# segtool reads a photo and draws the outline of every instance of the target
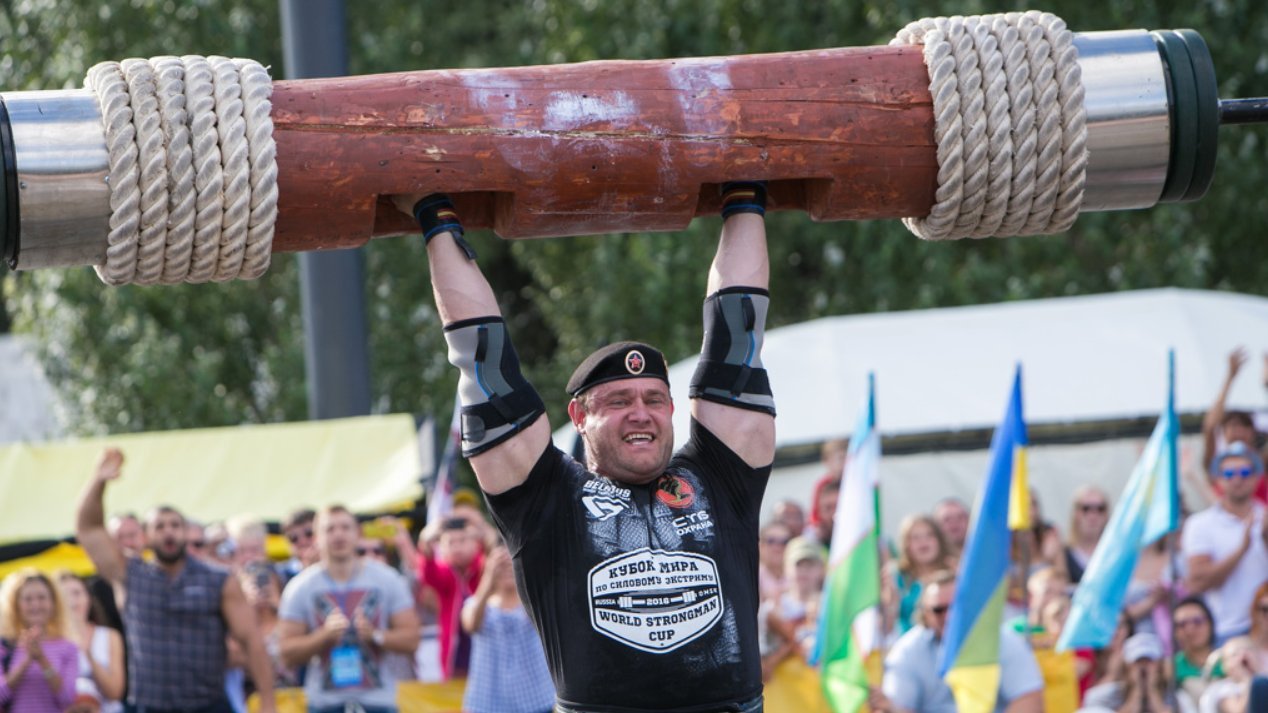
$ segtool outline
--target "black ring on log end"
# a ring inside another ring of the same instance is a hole
[[[1220,119],[1219,96],[1214,63],[1207,45],[1199,33],[1191,29],[1183,29],[1174,31],[1184,42],[1192,63],[1197,92],[1198,129],[1194,169],[1190,185],[1180,202],[1196,201],[1205,196],[1213,180],[1217,157]]]
[[[1196,82],[1191,60],[1184,41],[1172,31],[1155,31],[1150,34],[1157,43],[1166,71],[1170,109],[1171,131],[1171,145],[1168,172],[1159,203],[1170,203],[1182,200],[1192,183],[1198,138],[1198,104]]]
[[[3,165],[0,171],[0,254],[12,270],[16,269],[20,247],[18,185],[15,152],[9,116],[3,98],[0,98],[0,161]]]

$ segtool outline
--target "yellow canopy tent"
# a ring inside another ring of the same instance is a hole
[[[76,502],[104,448],[115,445],[125,453],[123,476],[106,490],[106,513],[132,511],[140,513],[160,504],[172,505],[194,519],[210,522],[245,513],[276,522],[298,507],[342,503],[359,514],[394,510],[421,497],[420,475],[430,469],[430,461],[424,467],[413,417],[404,414],[322,421],[122,435],[102,438],[0,447],[0,544],[43,540],[56,542],[74,534]],[[48,553],[73,570],[77,553],[60,548]]]

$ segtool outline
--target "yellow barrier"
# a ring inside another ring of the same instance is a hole
[[[401,713],[461,713],[465,679],[457,679],[439,683],[402,682],[398,687],[397,703]],[[306,698],[302,689],[288,688],[276,691],[277,713],[306,713]],[[258,696],[252,695],[248,701],[248,713],[258,713]]]
[[[791,656],[778,664],[764,690],[765,710],[769,713],[832,713],[823,695],[818,671],[807,664],[798,656]]]
[[[1070,651],[1060,652],[1047,648],[1036,648],[1034,654],[1044,679],[1044,713],[1074,713],[1079,707],[1079,693],[1074,654]]]
[[[807,664],[800,657],[794,656],[786,659],[777,666],[771,679],[765,686],[765,710],[769,713],[833,713],[823,695],[818,671]],[[1046,713],[1073,713],[1078,707],[1078,694],[1073,655],[1069,652],[1058,653],[1050,649],[1037,649],[1035,655],[1045,681],[1044,701]],[[400,713],[461,713],[465,678],[438,683],[403,682],[399,685],[397,698]],[[282,689],[277,692],[277,713],[306,713],[306,702],[302,689]],[[248,702],[249,713],[258,713],[258,702],[253,695]]]

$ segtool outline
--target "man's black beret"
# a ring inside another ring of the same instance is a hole
[[[617,380],[633,378],[657,378],[668,384],[668,367],[664,355],[657,349],[644,343],[631,341],[623,341],[602,347],[591,354],[578,366],[567,383],[567,392],[574,397],[596,385]]]

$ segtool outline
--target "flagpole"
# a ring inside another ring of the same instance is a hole
[[[874,530],[876,538],[877,556],[877,580],[883,588],[886,553],[882,536],[880,498],[879,472],[874,492],[875,511],[874,516]],[[876,617],[877,638],[875,639],[878,645],[880,669],[883,679],[884,663],[888,655],[888,645],[885,626],[884,602],[878,600],[879,610]],[[870,423],[872,431],[875,435],[881,455],[883,456],[883,441],[876,429],[877,416],[875,398],[875,372],[868,372],[868,391]]]
[[[1178,449],[1178,422],[1175,416],[1175,352],[1173,348],[1168,350],[1168,392],[1167,411],[1172,431],[1169,435],[1168,446],[1171,452],[1170,468],[1171,488],[1174,495],[1172,516],[1178,520],[1179,516]],[[1173,613],[1176,605],[1176,587],[1179,568],[1177,543],[1172,531],[1163,535],[1170,568],[1166,592],[1167,609],[1171,620],[1170,630],[1171,656],[1173,660],[1179,648],[1176,636]],[[1172,664],[1172,673],[1167,682],[1168,692],[1172,699],[1176,699],[1178,692],[1178,681]]]
[[[1025,611],[1024,618],[1024,637],[1033,650],[1033,628],[1030,621],[1030,601],[1028,584],[1030,567],[1032,556],[1030,539],[1033,535],[1034,531],[1033,526],[1026,531],[1027,536],[1016,538],[1020,546],[1020,560],[1018,564],[1021,592],[1021,600]]]

